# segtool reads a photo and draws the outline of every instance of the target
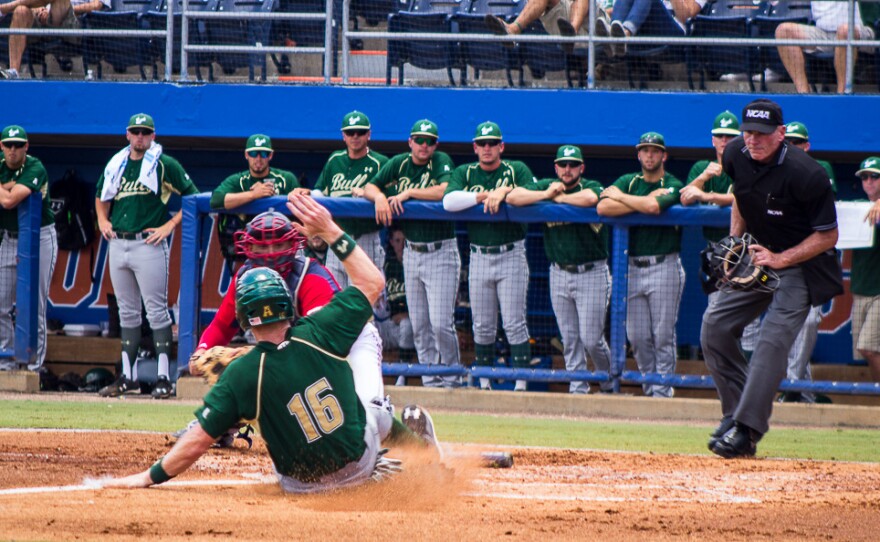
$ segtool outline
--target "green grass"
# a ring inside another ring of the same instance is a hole
[[[550,418],[510,417],[451,413],[436,413],[434,417],[441,441],[523,446],[535,446],[662,453],[709,454],[705,444],[712,428],[708,425],[595,421]],[[137,430],[170,432],[179,429],[192,419],[193,406],[164,402],[119,401],[101,402],[6,400],[0,402],[0,428],[48,428]],[[759,456],[848,461],[880,462],[880,432],[874,430],[840,429],[774,428],[759,445]]]

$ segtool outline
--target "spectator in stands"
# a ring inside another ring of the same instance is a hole
[[[626,329],[639,370],[644,373],[674,374],[676,365],[676,324],[685,278],[679,255],[681,243],[681,230],[677,227],[652,226],[630,227]],[[620,216],[637,212],[656,216],[679,201],[679,194],[684,185],[677,178],[665,171],[666,151],[664,136],[656,132],[648,132],[642,135],[637,146],[642,171],[622,176],[601,193],[597,211],[601,216]],[[673,397],[673,387],[666,385],[643,384],[644,395],[656,397]]]
[[[407,304],[413,327],[419,331],[415,338],[415,346],[420,364],[460,366],[459,340],[454,325],[454,315],[461,265],[453,221],[422,221],[404,220],[399,223],[406,240],[406,248],[403,252],[402,262],[406,282]],[[423,118],[412,126],[408,144],[411,152],[398,154],[389,160],[366,186],[365,197],[375,203],[376,221],[390,226],[393,216],[403,213],[402,203],[408,200],[441,201],[454,167],[452,160],[447,154],[437,150],[439,139],[438,126],[432,121]],[[423,386],[432,387],[457,387],[462,383],[459,376],[426,376],[422,377]]]
[[[244,156],[248,164],[248,170],[230,175],[211,193],[211,209],[233,209],[262,198],[280,195],[287,195],[295,190],[309,195],[309,190],[301,187],[295,175],[288,171],[270,167],[270,163],[274,155],[271,138],[267,135],[261,134],[254,134],[247,139]]]
[[[0,349],[10,349],[14,348],[15,332],[12,313],[16,303],[19,222],[18,205],[35,192],[42,192],[42,200],[39,237],[39,270],[37,320],[37,352],[27,369],[34,371],[40,371],[46,356],[47,332],[46,314],[49,288],[57,256],[58,247],[53,214],[50,208],[48,173],[39,159],[28,154],[29,145],[27,133],[22,126],[12,125],[4,128],[0,134],[0,207],[0,297]],[[18,369],[17,362],[13,360],[0,363],[0,370]]]
[[[566,369],[570,371],[587,371],[586,357],[588,353],[598,371],[609,372],[611,356],[604,334],[606,314],[610,297],[611,280],[607,264],[607,228],[600,224],[553,222],[544,224],[544,248],[550,264],[549,277],[550,297],[562,339]],[[563,145],[558,149],[555,161],[556,178],[543,180],[512,189],[506,201],[512,205],[527,205],[541,201],[549,201],[581,207],[595,207],[603,187],[598,181],[583,179],[584,163],[581,149],[571,145]],[[571,381],[570,393],[585,394],[591,389],[587,381]],[[613,392],[612,382],[603,382],[599,388],[604,392]]]
[[[874,241],[873,247],[853,250],[853,256],[851,274],[851,290],[853,297],[852,320],[853,349],[855,358],[863,358],[867,361],[873,381],[880,382],[880,274],[878,270],[880,266],[880,157],[873,156],[864,160],[856,174],[861,180],[863,189],[874,204],[865,218],[868,223],[875,224]]]
[[[500,306],[503,325],[511,351],[513,368],[527,368],[531,360],[531,350],[526,319],[526,309],[529,272],[525,247],[526,224],[505,222],[472,222],[467,223],[470,244],[469,293],[473,323],[475,350],[475,365],[490,366],[494,365],[498,310]],[[531,184],[536,181],[528,166],[519,161],[503,160],[504,145],[500,128],[496,123],[487,121],[478,125],[473,142],[473,149],[478,158],[476,163],[462,165],[455,169],[447,187],[443,200],[444,209],[455,213],[481,204],[485,213],[497,214],[503,201],[514,188]],[[527,381],[520,379],[515,382],[515,391],[527,391]],[[480,388],[491,389],[489,378],[480,378]]]
[[[111,9],[111,0],[13,0],[9,2],[0,4],[0,16],[12,14],[10,29],[45,28],[80,29],[80,23],[78,17],[90,12]],[[18,79],[20,74],[22,58],[26,48],[28,37],[22,34],[11,34],[9,38],[9,68],[5,70],[0,70],[0,74],[7,79]],[[30,40],[41,39],[36,36],[30,36]],[[74,40],[68,36],[68,40]]]
[[[683,37],[687,34],[686,24],[689,19],[696,16],[709,0],[615,0],[612,19],[610,25],[601,20],[597,21],[596,35],[624,38],[637,35]],[[611,50],[612,55],[621,56],[626,55],[626,45],[622,43],[612,45]]]
[[[546,31],[550,34],[571,37],[589,35],[589,27],[584,27],[583,23],[589,15],[589,0],[528,0],[523,9],[513,22],[508,24],[501,18],[495,15],[487,14],[485,20],[488,27],[493,33],[500,35],[515,35],[520,34],[536,20],[540,19]],[[594,15],[597,21],[595,28],[599,28],[599,20],[603,21],[606,27],[610,22],[609,13],[613,0],[596,0],[594,8]],[[574,48],[574,44],[566,44],[562,46],[569,54]],[[504,44],[510,47],[511,41]],[[580,46],[587,46],[586,42]]]
[[[810,310],[802,328],[795,340],[788,355],[788,362],[786,378],[793,380],[812,380],[810,361],[818,336],[818,328],[822,318],[822,306],[813,306]],[[806,152],[810,151],[809,134],[807,128],[802,122],[791,122],[786,125],[785,139],[788,143],[797,147]],[[816,402],[816,395],[811,392],[783,392],[779,398],[779,402],[797,402],[812,403]],[[829,176],[833,190],[836,194],[837,189],[832,165],[824,160],[813,159],[825,169]]]
[[[387,231],[388,245],[384,267],[385,281],[386,286],[383,294],[374,306],[374,314],[376,326],[380,334],[384,350],[398,348],[398,361],[411,364],[416,354],[414,339],[413,326],[408,311],[407,294],[404,279],[404,247],[405,239],[403,231],[397,226],[390,226]],[[405,385],[405,376],[399,376],[396,385]]]
[[[787,22],[781,24],[777,27],[775,35],[777,39],[824,40],[844,40],[848,38],[849,26],[849,2],[841,1],[811,1],[811,11],[814,25],[810,25]],[[830,47],[821,46],[815,47],[779,46],[778,50],[781,60],[799,93],[810,93],[810,88],[805,67],[804,52],[828,51]],[[838,93],[844,93],[846,80],[846,47],[835,47],[834,52],[834,67],[836,76]],[[873,21],[867,25],[863,24],[859,3],[854,2],[856,27],[853,32],[855,40],[870,40],[874,38],[874,32],[870,25]],[[857,48],[852,49],[854,64],[857,56]]]
[[[314,191],[319,195],[344,198],[363,197],[365,186],[388,160],[386,156],[371,150],[368,145],[371,133],[370,119],[361,111],[352,111],[343,117],[341,130],[346,149],[332,153],[317,180]],[[377,224],[374,219],[338,219],[339,226],[356,241],[380,270],[384,264],[385,256],[380,239],[381,224]],[[332,251],[327,254],[326,266],[336,279],[343,290],[349,283],[344,267]]]

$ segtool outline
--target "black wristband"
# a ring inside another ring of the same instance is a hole
[[[350,237],[347,233],[343,233],[343,235],[336,241],[332,244],[330,248],[340,261],[344,261],[355,249],[357,245],[353,238]]]

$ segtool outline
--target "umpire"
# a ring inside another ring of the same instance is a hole
[[[786,142],[782,111],[779,105],[770,100],[760,99],[747,104],[742,113],[742,135],[728,143],[723,155],[723,169],[734,181],[734,200],[731,217],[730,235],[751,234],[759,244],[751,247],[752,263],[774,269],[779,277],[779,287],[773,292],[743,291],[723,291],[709,306],[704,314],[701,333],[701,344],[721,401],[723,419],[709,441],[709,449],[724,458],[749,457],[755,455],[757,443],[768,430],[774,395],[785,374],[787,354],[811,307],[822,304],[843,291],[841,266],[835,249],[838,233],[832,188],[827,172],[803,151]],[[767,314],[749,364],[738,346],[744,327],[766,309]]]

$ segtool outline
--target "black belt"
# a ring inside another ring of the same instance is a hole
[[[587,272],[593,270],[596,266],[596,262],[590,262],[583,264],[573,265],[575,264],[560,264],[553,262],[552,265],[556,268],[563,271],[570,273],[582,273]]]
[[[2,230],[7,234],[9,238],[16,239],[20,236],[18,231],[6,230]]]
[[[631,260],[632,264],[639,268],[643,268],[648,267],[655,264],[659,264],[664,262],[666,258],[666,255],[657,255],[659,256],[637,257],[633,257]]]
[[[470,249],[471,253],[490,254],[499,254],[513,250],[516,246],[515,243],[507,243],[509,244],[494,246],[479,246],[471,244]]]
[[[415,252],[422,253],[428,253],[436,251],[442,248],[442,241],[439,241],[431,243],[413,243],[407,242],[407,247]]]
[[[139,232],[116,232],[116,238],[123,240],[144,240],[149,237],[150,233],[145,231]]]

